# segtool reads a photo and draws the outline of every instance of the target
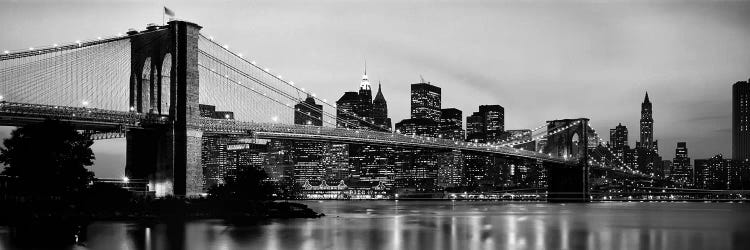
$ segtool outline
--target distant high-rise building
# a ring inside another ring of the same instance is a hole
[[[637,147],[643,148],[658,152],[658,141],[654,141],[653,137],[654,133],[653,128],[654,125],[652,104],[649,99],[648,93],[646,93],[644,100],[641,106],[640,131],[640,140],[638,143]]]
[[[537,145],[536,141],[532,140],[532,131],[529,129],[517,129],[513,130],[506,130],[502,139],[502,141],[506,142],[510,142],[529,141],[525,143],[518,144],[512,147],[532,151],[536,151],[536,147]]]
[[[418,119],[423,118],[433,120],[437,125],[440,121],[441,103],[441,88],[429,83],[422,82],[420,83],[411,84],[411,119]]]
[[[202,136],[202,148],[201,161],[203,168],[203,186],[206,191],[213,186],[225,184],[227,180],[235,171],[237,166],[232,163],[232,158],[228,149],[228,145],[237,143],[237,138],[233,136],[209,134]],[[234,119],[234,112],[226,111],[216,111],[215,106],[200,104],[199,107],[200,116],[203,117],[217,119]]]
[[[484,142],[495,143],[502,141],[505,136],[504,131],[504,108],[499,105],[481,105],[478,112],[474,112],[472,115],[467,117],[467,132],[466,141]]]
[[[336,102],[337,114],[337,127],[342,128],[360,128],[360,119],[355,111],[360,107],[360,102],[361,100],[357,92],[345,92],[343,96]]]
[[[216,111],[216,110],[215,106],[211,105],[199,104],[199,108],[200,116],[203,117],[211,118],[216,119],[234,119],[234,113],[230,111]]]
[[[623,126],[620,122],[614,129],[610,129],[610,137],[609,144],[610,148],[617,149],[624,148],[628,146],[628,131],[626,126]]]
[[[349,144],[323,143],[322,165],[325,169],[325,178],[328,183],[336,183],[342,180],[347,180],[352,177],[353,171],[349,163]]]
[[[408,135],[412,135],[432,137],[438,137],[438,124],[434,121],[430,119],[424,118],[416,118],[414,119],[405,119],[395,124],[395,129],[397,133]]]
[[[474,142],[484,142],[484,118],[479,112],[475,112],[466,118],[466,140]]]
[[[735,83],[732,88],[732,158],[736,161],[750,161],[750,79],[747,81],[740,81]]]
[[[299,125],[307,125],[322,126],[323,123],[322,118],[322,112],[323,106],[315,103],[315,99],[310,95],[308,94],[307,98],[303,101],[295,105],[294,122]]]
[[[361,80],[359,89],[358,93],[360,100],[358,109],[354,111],[360,117],[364,119],[368,123],[372,123],[373,119],[373,107],[372,96],[371,85],[368,79],[366,68],[366,64],[364,72]]]
[[[390,131],[391,127],[391,121],[387,113],[387,104],[379,85],[378,93],[373,102],[371,86],[365,69],[359,88],[358,92],[345,92],[340,99],[336,102],[337,108],[337,127],[346,128],[351,128],[366,129],[382,131]]]
[[[324,180],[325,168],[322,163],[322,159],[324,151],[325,142],[305,141],[294,141],[291,143],[292,149],[292,158],[294,165],[294,178],[300,185],[308,181],[319,181]],[[295,124],[301,125],[322,126],[322,105],[316,105],[313,97],[308,94],[306,100],[295,105]]]
[[[464,133],[462,119],[462,111],[454,108],[441,109],[441,115],[439,127],[439,137],[452,140],[460,141],[464,141]]]
[[[685,142],[678,142],[675,151],[675,156],[673,160],[673,169],[671,175],[671,179],[676,182],[683,184],[689,184],[693,182],[693,168],[691,165],[690,157],[688,155],[688,149]]]
[[[438,167],[437,184],[438,186],[443,188],[450,187],[456,187],[462,185],[463,177],[463,153],[459,150],[454,150],[447,152],[439,153],[437,160]]]
[[[727,189],[728,176],[727,174],[728,169],[731,164],[731,160],[722,158],[724,157],[720,154],[708,159],[695,159],[695,180],[694,187],[700,189]]]
[[[485,133],[485,141],[488,142],[493,143],[501,141],[503,136],[504,130],[505,129],[504,124],[505,119],[504,114],[504,108],[499,105],[479,105],[479,112],[484,115]]]
[[[378,87],[378,91],[374,100],[373,101],[373,120],[375,124],[380,127],[385,131],[391,131],[392,127],[391,120],[388,116],[388,110],[387,103],[383,95],[382,90],[381,84],[379,82]]]

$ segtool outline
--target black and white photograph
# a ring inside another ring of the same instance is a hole
[[[582,250],[750,250],[750,0],[0,0],[0,250],[30,249],[105,250],[212,250],[255,249],[282,250]]]

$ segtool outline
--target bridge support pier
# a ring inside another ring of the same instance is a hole
[[[565,159],[569,163],[547,163],[547,173],[548,193],[547,198],[548,202],[586,202],[590,201],[589,183],[589,165],[588,148],[591,134],[589,132],[588,119],[584,118],[577,119],[565,119],[548,121],[548,133],[547,142],[543,151],[551,156]]]
[[[588,181],[588,172],[585,167],[577,166],[549,166],[547,169],[547,181],[548,187],[547,202],[586,202],[590,201],[590,195]]]
[[[195,196],[203,192],[203,175],[201,162],[202,132],[199,126],[199,77],[198,60],[199,50],[198,45],[200,25],[183,21],[170,21],[166,27],[149,28],[151,32],[131,37],[131,110],[144,113],[148,112],[168,115],[170,123],[163,127],[129,131],[127,137],[127,161],[126,172],[138,174],[132,178],[142,178],[148,176],[151,189],[155,191],[157,197],[170,196]],[[160,100],[168,95],[168,111],[152,108],[160,105],[152,105],[151,101]],[[157,74],[144,74],[144,69],[166,69],[170,71],[168,83],[160,79],[167,73],[157,70]],[[169,94],[161,93],[161,90],[168,90]],[[170,87],[158,86],[166,83]]]

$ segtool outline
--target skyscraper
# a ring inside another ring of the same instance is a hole
[[[610,129],[610,134],[609,147],[615,159],[615,162],[626,165],[632,168],[631,163],[634,165],[634,158],[631,150],[628,143],[628,132],[627,127],[619,123],[614,129]]]
[[[504,108],[499,105],[479,105],[479,112],[483,115],[484,119],[485,129],[485,141],[492,143],[497,142],[501,140],[504,132]]]
[[[504,108],[499,105],[481,105],[478,112],[474,112],[472,115],[467,117],[467,130],[466,141],[495,143],[501,141],[505,137],[504,132]]]
[[[441,109],[441,115],[439,127],[439,137],[446,139],[454,140],[459,141],[463,141],[464,137],[464,133],[462,119],[462,111],[454,108]]]
[[[411,84],[411,118],[424,118],[433,120],[436,124],[440,122],[441,102],[441,88],[430,84],[429,82],[425,83],[424,81],[420,83]]]
[[[345,92],[343,96],[336,101],[337,117],[337,127],[342,128],[360,128],[360,119],[355,111],[360,107],[360,100],[358,92]]]
[[[373,101],[373,115],[372,113],[374,123],[385,131],[390,131],[392,128],[391,120],[388,116],[388,110],[387,103],[382,93],[382,88],[380,82],[378,85],[378,91],[374,100]]]
[[[636,147],[644,148],[649,150],[658,152],[658,141],[653,141],[653,122],[654,124],[653,115],[652,104],[649,99],[648,93],[646,93],[644,100],[641,106],[640,131],[640,141]]]
[[[312,141],[291,141],[294,167],[294,179],[301,184],[307,181],[318,181],[324,179],[325,168],[322,163],[322,156],[325,143]],[[306,100],[295,105],[295,124],[302,125],[322,126],[322,105],[316,105],[313,97],[308,95]]]
[[[679,183],[685,184],[689,184],[693,182],[693,168],[691,165],[690,159],[688,155],[688,149],[686,146],[686,142],[678,142],[675,151],[675,157],[673,160],[673,169],[671,175],[672,180]]]
[[[366,68],[361,80],[358,92],[345,92],[340,99],[336,101],[337,109],[337,127],[368,129],[382,131],[390,131],[391,127],[391,122],[387,112],[387,104],[379,86],[378,94],[373,102],[370,83],[368,79]]]
[[[358,92],[360,100],[359,106],[355,112],[355,113],[369,123],[373,122],[373,104],[372,99],[371,86],[367,76],[366,65],[365,66],[364,73],[361,80],[359,90]]]
[[[315,99],[310,95],[308,94],[307,98],[303,101],[295,105],[295,109],[294,118],[295,124],[302,125],[307,125],[322,126],[322,110],[323,106],[315,103]]]
[[[466,140],[476,142],[484,142],[484,119],[482,115],[478,112],[474,112],[474,113],[466,118]]]
[[[735,83],[732,88],[732,158],[737,162],[745,162],[750,161],[750,79],[747,81],[740,81]]]

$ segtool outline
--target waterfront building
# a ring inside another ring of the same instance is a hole
[[[722,158],[724,157],[720,154],[708,159],[695,159],[694,163],[695,169],[695,188],[700,189],[712,189],[714,190],[727,189],[728,175],[728,170],[732,160]]]

